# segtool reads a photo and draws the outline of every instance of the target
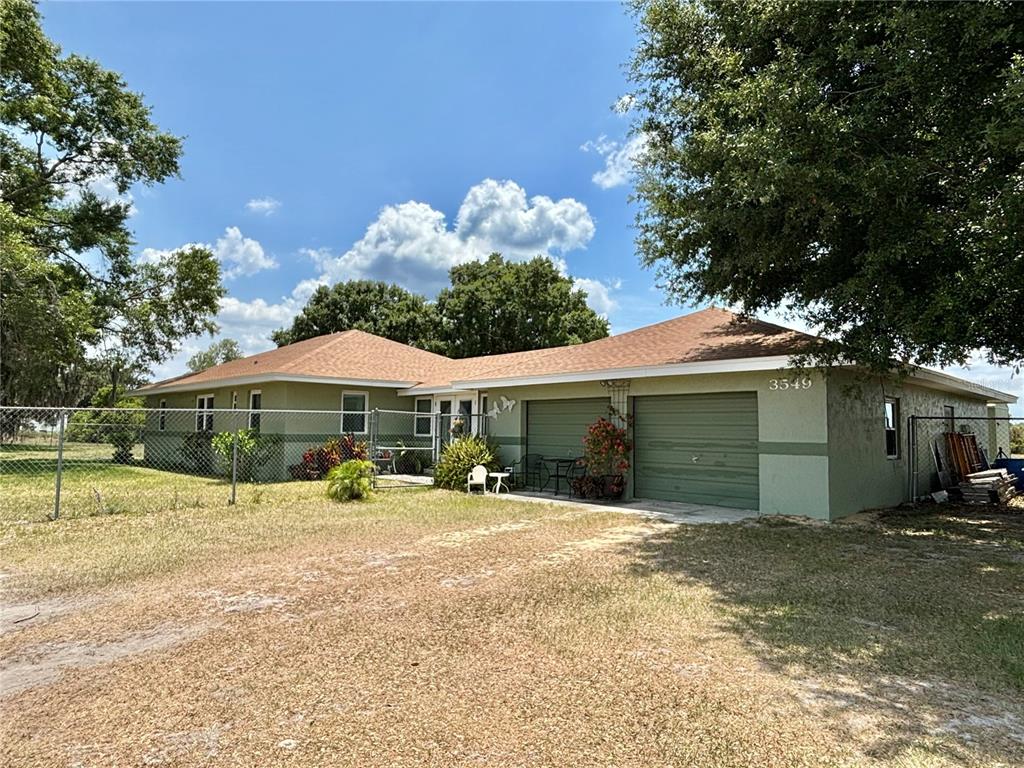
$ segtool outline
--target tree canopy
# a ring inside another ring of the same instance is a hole
[[[573,280],[559,271],[549,258],[538,257],[526,262],[505,261],[500,254],[492,254],[486,261],[466,263],[450,269],[451,287],[441,290],[437,300],[437,310],[440,321],[439,337],[444,354],[456,358],[532,350],[585,342],[609,336],[608,322],[587,305],[585,292],[574,287]]]
[[[992,362],[1019,366],[1024,350],[1024,5],[1011,3],[724,2],[635,0],[639,39],[631,66],[637,129],[647,141],[638,163],[638,249],[645,265],[657,267],[663,285],[676,299],[717,300],[753,312],[783,307],[820,329],[831,342],[817,352],[826,361],[842,356],[880,371],[897,360],[929,364],[962,363],[976,347],[985,350]]]
[[[187,364],[189,371],[195,373],[217,365],[239,359],[243,356],[238,342],[230,338],[224,338],[213,343],[205,350],[196,353],[188,359]]]
[[[303,309],[294,319],[290,328],[276,331],[271,336],[279,346],[326,334],[352,329],[361,330],[396,341],[429,350],[436,344],[437,318],[433,307],[426,299],[395,284],[368,280],[355,280],[338,283],[331,287],[319,286]]]
[[[217,260],[207,248],[191,246],[144,264],[134,257],[129,221],[133,209],[128,193],[133,185],[159,183],[177,174],[182,140],[158,129],[140,95],[130,91],[121,77],[91,60],[72,54],[65,56],[42,32],[36,7],[25,0],[1,0],[0,5],[0,211],[0,344],[3,348],[0,395],[5,404],[74,404],[84,393],[85,371],[103,365],[115,392],[123,376],[167,359],[182,337],[216,329],[211,320],[223,292]]]
[[[539,257],[527,262],[505,261],[500,254],[492,254],[486,261],[465,263],[450,270],[450,287],[443,289],[434,303],[397,285],[365,280],[343,282],[318,288],[289,328],[276,331],[272,337],[279,346],[337,331],[357,329],[455,358],[536,349],[583,342],[608,336],[608,322],[586,305],[586,293],[574,287],[573,279],[560,273],[550,259]]]

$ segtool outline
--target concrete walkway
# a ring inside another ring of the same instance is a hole
[[[516,491],[492,496],[496,498],[570,506],[595,507],[623,513],[655,518],[682,524],[733,523],[760,516],[756,510],[745,510],[715,506],[657,500],[637,499],[618,501],[603,501],[576,499],[570,499],[564,495],[556,496],[552,493],[531,491]]]

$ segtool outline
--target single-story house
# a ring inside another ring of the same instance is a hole
[[[399,412],[390,428],[382,422],[376,428],[399,445],[429,447],[441,420],[431,414],[490,414],[483,422],[507,465],[527,453],[566,458],[579,455],[585,428],[612,407],[633,417],[634,454],[626,493],[632,497],[682,501],[829,519],[905,500],[908,484],[906,418],[912,414],[958,418],[1006,415],[1016,396],[920,367],[901,380],[864,376],[849,368],[799,371],[789,361],[811,338],[799,332],[713,308],[596,341],[557,348],[456,360],[354,330],[313,338],[138,389],[150,409],[186,408],[207,411],[170,430],[164,418],[146,430],[146,460],[177,450],[183,429],[223,430],[221,409],[263,410],[255,419],[263,432],[282,434],[287,450],[275,472],[282,478],[304,449],[331,434],[369,432],[368,411]],[[1002,436],[991,434],[989,452]]]

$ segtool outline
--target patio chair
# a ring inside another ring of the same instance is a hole
[[[586,467],[583,463],[581,458],[577,458],[568,468],[566,472],[566,479],[568,486],[568,493],[570,498],[576,497],[574,486],[576,480],[586,476],[588,472]]]
[[[482,465],[477,465],[468,473],[467,480],[467,493],[471,492],[473,486],[477,486],[481,487],[485,495],[487,492],[487,482],[488,472],[486,467]]]
[[[540,491],[549,481],[549,471],[541,454],[527,454],[512,465],[513,485],[518,488],[534,488]]]

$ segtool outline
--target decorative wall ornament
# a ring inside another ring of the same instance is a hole
[[[516,400],[510,400],[503,395],[501,395],[499,401],[494,403],[488,412],[488,415],[493,419],[503,412],[511,412],[516,404]]]

